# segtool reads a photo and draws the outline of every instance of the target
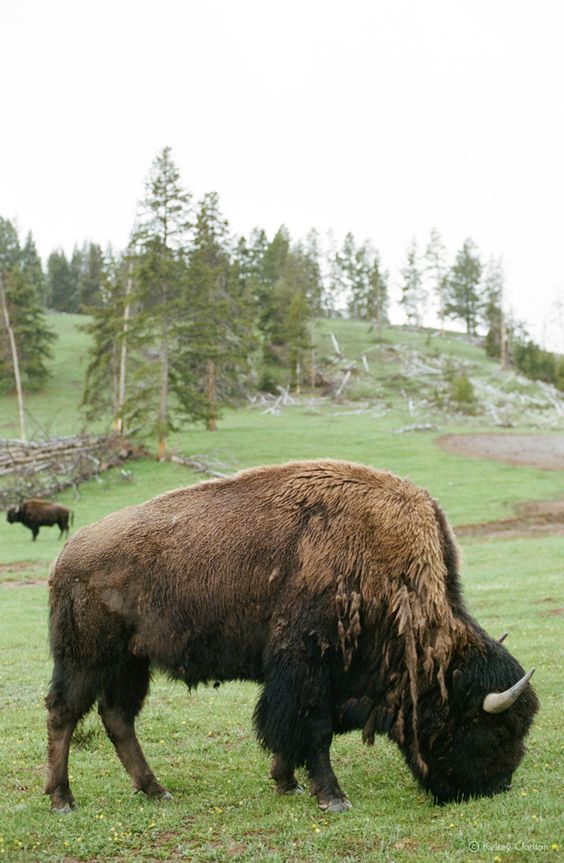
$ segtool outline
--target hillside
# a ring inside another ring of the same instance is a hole
[[[444,449],[444,437],[470,432],[499,434],[498,425],[508,426],[515,445],[520,435],[540,432],[549,449],[554,449],[564,424],[562,396],[544,385],[522,379],[512,372],[503,374],[478,346],[453,333],[441,337],[431,331],[415,332],[394,326],[386,329],[380,342],[367,324],[342,320],[319,320],[315,327],[315,357],[327,386],[289,396],[256,394],[246,405],[225,412],[216,432],[210,433],[201,426],[185,425],[169,437],[169,453],[193,457],[227,475],[246,466],[305,458],[331,457],[353,460],[396,471],[427,487],[442,502],[455,526],[515,517],[523,500],[555,500],[561,497],[561,478],[557,471],[525,466],[518,471],[499,460],[467,459],[463,449]],[[49,316],[60,337],[56,344],[52,378],[46,391],[28,398],[30,432],[38,437],[73,434],[83,429],[83,418],[79,409],[88,338],[79,328],[84,317],[61,314]],[[131,463],[125,472],[111,471],[84,487],[89,505],[77,507],[77,526],[131,502],[139,501],[170,488],[201,480],[202,475],[179,465],[144,459]],[[450,379],[465,372],[477,393],[487,394],[482,403],[458,406],[449,397]],[[0,398],[0,437],[17,436],[16,399]],[[68,491],[60,498],[75,507],[75,493]],[[349,376],[340,396],[323,394],[328,388],[336,392]],[[92,431],[106,430],[107,422],[102,417]],[[338,343],[342,358],[336,357],[333,334]],[[22,556],[32,551],[27,544]]]
[[[415,331],[404,327],[389,327],[384,329],[380,341],[368,325],[355,321],[319,320],[315,326],[316,341],[335,369],[344,375],[346,369],[353,366],[351,382],[344,392],[347,399],[364,402],[364,410],[375,410],[382,416],[395,412],[411,417],[413,425],[429,423],[443,425],[462,422],[466,425],[483,426],[520,427],[524,429],[564,429],[564,394],[540,381],[531,381],[512,370],[502,371],[498,362],[488,357],[480,344],[458,333],[448,332],[443,335],[432,329]],[[345,358],[337,362],[331,332],[336,337]]]
[[[300,405],[333,412],[348,409],[364,413],[388,426],[433,425],[443,430],[461,426],[476,428],[496,426],[553,430],[564,428],[564,394],[541,382],[531,381],[511,371],[501,372],[499,365],[488,357],[482,347],[451,331],[442,337],[434,330],[415,331],[401,327],[385,327],[379,340],[373,328],[364,322],[336,319],[319,319],[313,327],[315,363],[321,373],[317,383],[325,381],[327,385],[312,389],[304,385],[302,394],[297,400]],[[37,438],[77,433],[85,428],[85,420],[80,408],[89,337],[79,328],[87,320],[84,316],[50,312],[49,324],[58,335],[50,365],[51,377],[44,391],[26,396],[29,436]],[[0,437],[17,437],[18,430],[15,398],[4,396],[0,398]],[[460,381],[465,377],[471,382],[470,390]],[[97,428],[108,427],[101,417]],[[257,403],[266,407],[270,404],[259,398]],[[341,354],[337,356],[335,339]],[[280,382],[286,384],[283,373]]]

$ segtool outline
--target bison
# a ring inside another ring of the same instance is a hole
[[[164,800],[171,796],[151,771],[135,734],[134,723],[146,697],[152,667],[192,686],[213,681],[248,680],[262,685],[253,720],[258,739],[273,755],[271,775],[280,794],[300,791],[294,768],[305,765],[320,808],[339,812],[351,808],[330,764],[332,736],[358,728],[369,745],[377,734],[386,734],[398,745],[417,781],[439,802],[462,800],[475,795],[492,795],[507,789],[524,752],[523,742],[539,704],[526,674],[502,644],[490,637],[470,616],[462,601],[455,540],[443,512],[429,494],[406,479],[357,464],[326,460],[254,468],[232,477],[177,490],[114,513],[76,533],[60,553],[50,576],[50,637],[55,666],[47,698],[49,771],[46,787],[54,811],[67,812],[75,805],[68,778],[69,745],[76,723],[96,701],[103,724],[136,790]]]
[[[12,523],[20,522],[32,531],[32,541],[36,540],[40,527],[58,525],[60,531],[59,540],[65,532],[68,537],[69,523],[72,524],[74,516],[71,510],[62,505],[39,499],[30,499],[23,501],[20,505],[10,507],[7,512],[7,522]]]

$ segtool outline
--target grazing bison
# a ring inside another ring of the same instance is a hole
[[[333,734],[361,728],[365,743],[384,733],[397,743],[416,779],[440,802],[494,794],[507,788],[524,752],[523,742],[538,706],[529,677],[502,645],[488,636],[466,611],[461,597],[456,546],[445,516],[428,493],[406,480],[356,464],[326,460],[251,469],[229,479],[205,482],[117,512],[75,534],[58,557],[50,577],[50,629],[55,668],[47,698],[49,774],[46,788],[55,811],[66,812],[74,805],[68,777],[69,744],[76,723],[97,700],[101,720],[135,788],[157,799],[171,796],[150,771],[133,728],[148,690],[151,668],[159,668],[190,686],[209,681],[252,680],[263,687],[253,718],[258,739],[274,754],[271,775],[280,794],[300,790],[293,770],[305,764],[320,808],[339,812],[351,807],[331,767],[329,752]]]
[[[66,533],[68,537],[69,527],[73,520],[73,514],[71,510],[62,505],[39,499],[28,499],[19,505],[10,507],[7,513],[7,522],[12,523],[20,522],[32,531],[32,540],[35,541],[41,527],[57,524],[60,530],[59,539]]]

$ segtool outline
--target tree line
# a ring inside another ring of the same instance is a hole
[[[127,249],[117,253],[90,241],[74,249],[69,260],[60,248],[50,253],[45,272],[30,233],[22,244],[13,223],[0,217],[0,288],[4,325],[0,332],[0,388],[25,390],[41,389],[47,378],[53,337],[43,312],[47,309],[90,315],[83,328],[92,336],[82,404],[89,418],[109,413],[117,429],[141,426],[158,437],[160,456],[165,456],[167,435],[183,420],[202,422],[213,431],[222,407],[240,398],[250,388],[273,390],[281,381],[297,389],[315,376],[311,323],[315,317],[345,315],[373,324],[377,336],[388,319],[390,275],[370,241],[360,243],[349,232],[339,248],[332,240],[325,247],[315,229],[303,240],[294,242],[283,225],[270,240],[264,230],[256,229],[247,237],[232,235],[214,191],[197,201],[183,185],[169,147],[165,147],[153,161]],[[563,363],[531,341],[523,330],[503,317],[504,278],[501,260],[491,259],[484,266],[474,241],[466,239],[450,265],[440,233],[434,228],[426,247],[420,252],[415,239],[409,244],[400,273],[401,304],[409,325],[420,326],[433,308],[443,331],[447,319],[462,323],[470,337],[484,332],[486,350],[505,364],[511,359],[524,372],[564,386]]]

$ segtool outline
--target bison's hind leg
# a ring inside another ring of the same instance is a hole
[[[50,795],[53,812],[68,813],[75,805],[68,778],[68,763],[70,744],[73,732],[77,723],[88,711],[92,706],[97,696],[97,682],[95,677],[86,672],[80,671],[61,660],[56,660],[50,687],[46,700],[48,715],[48,774],[45,792]]]
[[[107,733],[115,748],[117,754],[130,777],[135,791],[142,791],[149,796],[161,799],[170,799],[171,795],[156,779],[146,760],[136,735],[134,725],[136,716],[140,712],[149,687],[150,672],[148,659],[129,656],[118,673],[107,683],[99,700],[98,710]]]

